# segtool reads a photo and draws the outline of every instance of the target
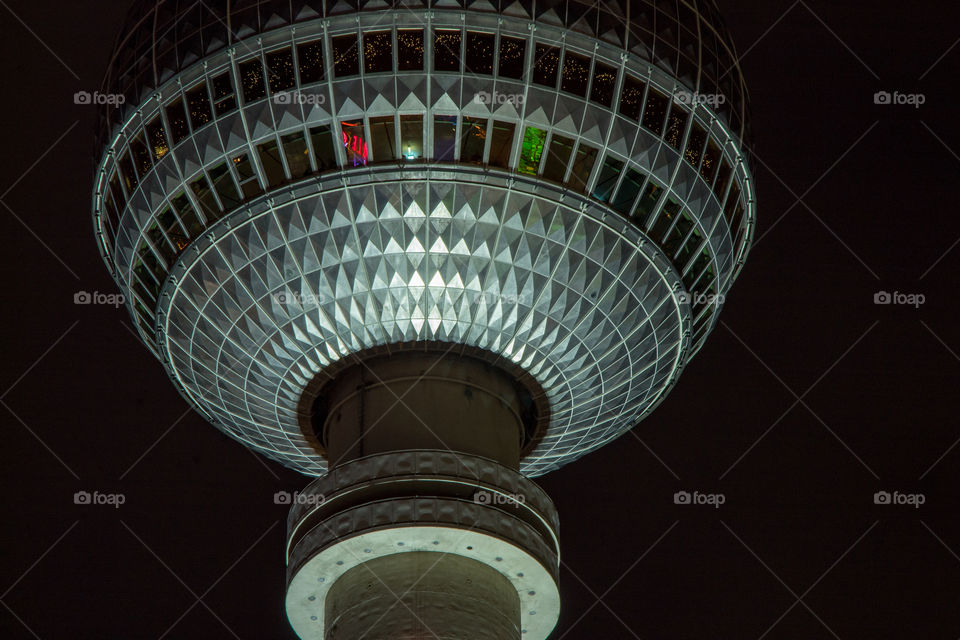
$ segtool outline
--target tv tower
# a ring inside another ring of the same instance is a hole
[[[755,224],[754,185],[747,155],[748,98],[733,46],[712,0],[430,0],[277,0],[205,2],[137,0],[130,11],[104,81],[92,211],[99,247],[145,342],[188,403],[220,430],[255,451],[316,479],[292,501],[288,523],[286,614],[303,640],[355,640],[359,638],[546,639],[559,619],[559,519],[550,498],[531,481],[625,434],[661,402],[707,336],[745,260]]]

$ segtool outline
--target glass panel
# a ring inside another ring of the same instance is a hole
[[[185,233],[185,231],[181,230],[177,217],[171,207],[167,206],[157,215],[157,219],[162,229],[169,234],[176,232]]]
[[[368,160],[368,148],[362,120],[341,121],[342,143],[346,151],[347,163],[348,166],[357,166],[366,165]]]
[[[679,251],[674,259],[674,264],[678,266],[682,271],[693,254],[694,251],[700,247],[703,237],[698,229],[694,226],[687,241]]]
[[[524,133],[520,155],[517,168],[518,172],[531,175],[536,175],[538,171],[540,160],[542,155],[547,131],[532,127],[527,127]]]
[[[168,237],[173,243],[178,254],[188,246],[189,242],[186,231],[180,225],[172,209],[168,206],[159,214],[157,219]]]
[[[698,167],[707,136],[705,131],[699,123],[695,121],[691,130],[684,156],[688,162],[696,169]]]
[[[610,198],[613,190],[619,177],[624,164],[623,162],[608,155],[605,159],[602,166],[592,193],[593,197],[603,202],[607,202]]]
[[[324,64],[323,40],[317,40],[298,45],[297,50],[298,65],[301,85],[317,82],[323,80],[325,75]]]
[[[688,289],[692,290],[695,284],[699,285],[699,290],[695,293],[706,293],[713,283],[714,277],[709,267],[712,262],[708,249],[704,248],[700,255],[682,279],[685,285]],[[705,274],[703,278],[700,278],[701,274]]]
[[[599,62],[595,64],[590,96],[591,100],[608,107],[611,106],[616,84],[616,70],[612,67]]]
[[[234,166],[238,175],[243,196],[246,199],[252,198],[262,192],[256,174],[247,154],[243,154],[233,158]]]
[[[700,169],[700,174],[708,184],[711,184],[715,175],[720,156],[720,151],[715,142],[709,138]]]
[[[502,122],[494,120],[491,132],[491,144],[488,165],[506,168],[509,164],[510,157],[515,128],[515,123]]]
[[[667,129],[664,138],[673,148],[679,151],[681,148],[686,127],[688,112],[676,103],[671,106],[670,114],[667,123]]]
[[[266,54],[266,62],[268,73],[270,91],[274,93],[287,90],[296,84],[292,49],[289,47],[278,51],[273,51]]]
[[[409,161],[414,160],[421,159],[423,155],[423,116],[419,115],[404,115],[400,117],[400,131],[401,153],[404,159]]]
[[[145,243],[141,245],[138,257],[153,275],[156,280],[162,284],[165,281],[167,273],[165,268]]]
[[[645,223],[650,214],[655,208],[663,192],[661,187],[651,180],[647,183],[643,195],[638,203],[631,216],[635,221],[641,224]]]
[[[270,141],[257,146],[258,153],[268,185],[272,187],[279,185],[285,180],[285,176],[276,141]]]
[[[461,162],[482,164],[486,137],[487,119],[464,117],[461,128],[460,157]]]
[[[158,114],[150,123],[146,128],[148,138],[150,142],[154,160],[160,160],[169,150],[166,135],[160,116]]]
[[[718,200],[722,201],[725,194],[725,190],[730,178],[732,171],[726,159],[724,159],[721,164],[718,172],[716,181],[713,186],[713,191]]]
[[[153,314],[146,309],[140,301],[135,301],[136,310],[140,321],[140,325],[144,330],[151,341],[151,344],[153,342],[154,328],[151,326],[152,322]]]
[[[195,195],[200,207],[201,212],[209,224],[219,218],[221,214],[219,206],[216,201],[213,192],[205,175],[201,173],[191,184],[191,188]]]
[[[554,182],[562,183],[570,157],[572,153],[574,140],[558,135],[553,135],[546,154],[547,155],[543,172],[543,177]]]
[[[129,152],[122,155],[119,162],[119,166],[124,183],[128,194],[132,193],[133,189],[137,186],[139,179],[131,161]]]
[[[623,115],[633,120],[638,120],[640,116],[642,109],[645,84],[639,80],[628,75],[625,79],[621,95],[619,107],[619,112]]]
[[[661,242],[664,236],[676,219],[681,207],[682,206],[670,197],[661,211],[660,215],[651,229],[649,236],[656,242]]]
[[[395,159],[396,139],[394,116],[385,116],[383,117],[370,118],[371,136],[371,150],[373,154],[373,161],[378,162],[389,161]]]
[[[495,38],[494,34],[474,32],[467,32],[466,51],[466,64],[465,73],[488,74],[492,74],[494,54]]]
[[[550,87],[555,87],[560,55],[559,48],[538,43],[535,48],[533,67],[533,82]]]
[[[243,98],[245,103],[249,103],[256,100],[262,99],[266,95],[266,91],[264,79],[263,65],[259,57],[240,64],[238,68],[242,87]]]
[[[359,74],[358,36],[354,34],[338,36],[331,39],[334,58],[334,73],[335,77],[342,77]]]
[[[745,233],[745,229],[741,229],[741,225],[744,212],[744,204],[738,200],[736,205],[736,209],[731,223],[731,227],[737,235],[737,244],[741,243],[741,236]]]
[[[391,72],[393,68],[392,39],[392,33],[389,31],[377,31],[379,32],[363,33],[364,51],[364,73]]]
[[[598,151],[597,149],[585,144],[580,144],[577,150],[568,183],[571,189],[580,192],[584,192],[596,159]]]
[[[645,179],[645,175],[632,168],[628,169],[612,203],[613,208],[625,214],[629,214],[635,199],[638,194]]]
[[[658,135],[662,134],[668,105],[668,99],[662,94],[654,89],[650,88],[647,95],[646,107],[645,107],[642,124],[648,129]]]
[[[166,238],[159,227],[156,222],[153,222],[145,234],[152,244],[154,248],[164,259],[169,264],[171,264],[176,255],[172,246]]]
[[[212,83],[214,106],[215,112],[218,117],[236,109],[237,105],[235,91],[230,72],[228,71],[219,75],[213,79]]]
[[[110,192],[112,193],[114,201],[118,208],[118,210],[122,210],[126,205],[126,201],[123,194],[118,177],[118,173],[114,173],[109,180],[109,184]]]
[[[455,152],[456,128],[456,116],[435,116],[433,133],[434,143],[434,159],[438,161],[453,161]]]
[[[115,231],[119,225],[119,214],[112,195],[108,192],[103,200],[103,208],[106,214],[106,226],[110,233],[110,237],[115,237]]]
[[[325,125],[321,126],[310,128],[311,142],[313,147],[316,164],[319,171],[324,171],[338,166],[338,162],[333,144],[333,139],[331,130],[329,126]]]
[[[212,112],[205,82],[200,84],[187,92],[187,102],[191,125],[195,131],[212,120]]]
[[[461,32],[458,30],[436,30],[434,42],[434,69],[437,71],[460,71]]]
[[[498,75],[521,80],[524,68],[525,41],[520,39],[505,36],[501,36],[499,50],[499,62]]]
[[[561,90],[566,91],[581,96],[585,96],[589,80],[590,68],[590,61],[587,57],[567,51],[564,56],[564,62],[562,71],[561,86]]]
[[[397,34],[398,46],[398,70],[402,71],[413,70],[422,70],[424,57],[424,34],[423,30],[398,30]]]
[[[724,215],[731,227],[735,230],[737,228],[732,225],[733,214],[737,205],[739,204],[741,189],[738,182],[734,181],[730,188],[730,190],[724,208]]]
[[[142,298],[152,302],[155,305],[162,281],[158,282],[154,275],[146,265],[138,258],[134,263],[133,270],[139,283],[134,286],[139,288],[141,282],[148,295],[144,296],[142,290],[138,290]]]
[[[140,299],[147,303],[152,307],[155,307],[157,302],[155,295],[151,295],[151,292],[146,289],[140,282],[135,280],[133,289]]]
[[[685,210],[677,220],[664,242],[663,247],[665,251],[668,255],[673,256],[694,226],[694,222]]]
[[[131,152],[138,175],[141,180],[152,167],[152,163],[150,159],[150,155],[143,141],[143,134],[138,134],[131,144]]]
[[[139,280],[150,294],[149,298],[152,299],[155,305],[163,279],[157,279],[149,267],[138,256],[133,265],[133,270]]]
[[[199,220],[193,207],[185,193],[182,190],[171,199],[171,203],[174,209],[177,213],[183,227],[191,237],[195,237],[201,233],[204,227]]]
[[[297,132],[280,137],[290,173],[292,179],[296,179],[304,176],[311,172],[309,153],[303,133]]]
[[[182,99],[179,98],[171,103],[166,108],[167,119],[171,130],[171,135],[174,145],[176,145],[189,136],[189,129],[187,123],[187,118]]]
[[[209,170],[210,177],[213,182],[214,188],[225,211],[229,211],[239,205],[241,199],[234,182],[226,161]]]

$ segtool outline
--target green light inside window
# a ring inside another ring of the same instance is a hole
[[[547,131],[528,126],[525,131],[522,146],[521,153],[518,165],[518,172],[531,175],[536,175],[538,170],[544,146]]]

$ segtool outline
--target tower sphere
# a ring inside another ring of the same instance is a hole
[[[411,348],[464,349],[518,377],[535,416],[526,422],[519,470],[530,477],[551,471],[625,433],[660,402],[706,337],[747,254],[755,219],[754,189],[745,149],[748,101],[734,49],[713,2],[698,0],[369,2],[303,0],[203,3],[136,1],[118,42],[102,92],[125,96],[102,110],[93,215],[102,256],[126,297],[141,336],[188,402],[217,427],[256,451],[311,476],[328,470],[323,434],[312,421],[316,391],[355,356]]]
[[[368,0],[250,0],[218,2],[136,1],[118,41],[103,88],[92,217],[102,256],[125,296],[140,335],[188,403],[218,428],[247,447],[315,479],[290,507],[287,537],[287,616],[303,640],[353,640],[374,630],[378,637],[441,637],[460,640],[545,640],[559,619],[557,509],[529,478],[558,468],[626,433],[661,402],[706,338],[746,258],[755,225],[754,185],[747,155],[748,100],[736,54],[712,0]]]

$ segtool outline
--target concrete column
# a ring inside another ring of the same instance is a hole
[[[447,450],[494,459],[513,470],[518,468],[524,433],[525,412],[529,410],[529,403],[524,403],[517,383],[503,371],[477,359],[442,354],[409,352],[369,360],[345,370],[325,389],[320,429],[331,467],[336,467],[362,456],[404,450]]]
[[[374,559],[351,569],[336,581],[326,599],[324,640],[520,640],[520,601],[516,589],[502,574],[478,561],[448,553],[410,552]]]

